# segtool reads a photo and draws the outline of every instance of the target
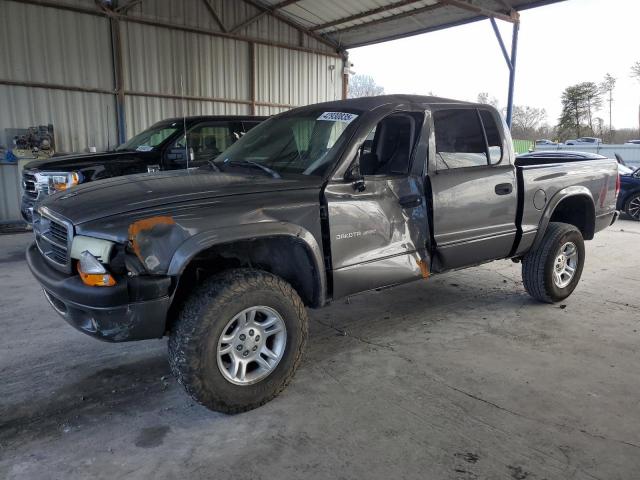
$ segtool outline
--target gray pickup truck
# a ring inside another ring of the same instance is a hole
[[[499,259],[521,262],[524,287],[535,299],[555,303],[569,296],[578,284],[585,261],[584,242],[615,221],[619,183],[616,160],[515,159],[510,136],[498,112],[489,106],[431,97],[396,95],[338,101],[294,109],[261,123],[206,166],[195,169],[120,177],[89,183],[52,196],[34,213],[35,242],[27,250],[27,261],[52,307],[77,329],[106,341],[129,341],[169,336],[169,358],[173,373],[195,399],[211,409],[236,413],[260,406],[282,391],[299,365],[308,334],[306,306],[318,308],[334,300],[360,292],[427,278],[434,274]]]

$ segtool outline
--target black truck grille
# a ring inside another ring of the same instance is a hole
[[[34,211],[33,220],[33,228],[37,245],[41,253],[48,262],[55,268],[66,273],[71,273],[70,248],[72,240],[72,228],[70,224],[64,220],[57,217],[46,211],[38,213]]]

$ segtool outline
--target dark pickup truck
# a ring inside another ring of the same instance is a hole
[[[266,118],[251,116],[198,116],[192,117],[168,119],[155,124],[112,151],[101,153],[77,154],[58,156],[44,160],[37,160],[26,164],[22,174],[23,182],[23,194],[21,204],[21,214],[25,221],[31,223],[33,209],[50,194],[69,189],[78,184],[119,176],[161,170],[174,170],[200,166],[213,159],[241,136]]]
[[[524,285],[529,294],[543,302],[557,302],[569,296],[578,284],[585,262],[584,242],[615,221],[619,179],[615,160],[532,159],[515,162],[510,136],[498,112],[489,106],[421,96],[383,96],[326,103],[298,108],[271,118],[247,133],[214,161],[199,169],[112,178],[53,195],[39,208],[34,219],[35,241],[26,252],[27,261],[52,307],[75,328],[107,341],[141,340],[169,335],[169,358],[173,373],[195,399],[215,411],[240,412],[262,405],[284,389],[300,362],[308,331],[305,306],[317,308],[339,298],[365,291],[424,279],[438,273],[500,259],[521,262]]]

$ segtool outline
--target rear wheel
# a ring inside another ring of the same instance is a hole
[[[185,304],[169,339],[169,357],[172,370],[180,382],[194,399],[210,409],[228,413],[237,413],[255,408],[269,401],[281,392],[292,378],[300,362],[308,331],[306,310],[300,298],[290,285],[279,277],[263,271],[243,269],[229,271],[210,279],[191,295]]]
[[[573,225],[552,221],[549,225],[541,243],[537,249],[528,253],[524,258],[522,264],[522,277],[525,288],[531,296],[543,302],[552,303],[560,301],[568,297],[578,284],[583,269],[585,257],[584,241],[580,231]]]
[[[625,211],[633,220],[640,221],[640,192],[631,197],[626,203],[625,207]]]

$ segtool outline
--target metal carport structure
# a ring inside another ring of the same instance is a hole
[[[559,0],[99,0],[0,0],[0,95],[0,148],[12,129],[53,123],[58,151],[79,152],[93,145],[98,151],[110,148],[162,118],[185,115],[230,114],[272,115],[293,107],[346,97],[349,72],[348,49],[457,26],[490,18],[510,72],[507,120],[511,119],[520,10],[555,3]],[[19,221],[20,165],[0,160],[0,222]],[[513,24],[512,52],[507,51],[496,24],[498,20]]]
[[[370,0],[343,1],[335,0],[318,2],[314,0],[267,0],[268,6],[264,11],[292,21],[304,28],[308,32],[332,43],[340,53],[348,49],[435,31],[465,24],[489,18],[509,71],[508,94],[506,121],[511,127],[517,54],[518,36],[520,20],[519,11],[525,9],[556,3],[563,0],[400,0],[392,1]],[[496,19],[512,23],[511,53],[508,52],[497,25]],[[346,77],[343,86],[346,95]]]

